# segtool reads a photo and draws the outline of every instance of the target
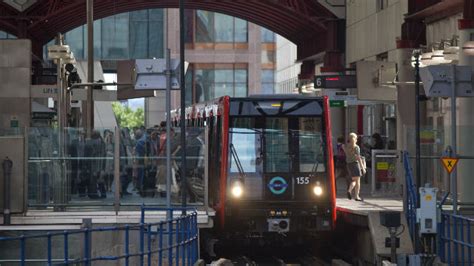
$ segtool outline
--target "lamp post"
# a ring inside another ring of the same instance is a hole
[[[416,163],[415,162],[416,168],[416,173],[415,171],[417,189],[422,186],[421,181],[421,176],[420,172],[421,168],[420,147],[420,72],[420,61],[421,51],[417,49],[413,51],[413,55],[415,59],[415,65],[414,63],[415,71],[415,127],[416,127],[415,131],[415,135]],[[418,204],[420,202],[418,197]]]
[[[185,209],[187,204],[186,199],[186,189],[187,185],[186,172],[186,136],[185,129],[186,131],[185,101],[186,97],[185,96],[185,59],[184,55],[185,51],[184,44],[185,35],[184,6],[184,0],[179,0],[179,9],[180,31],[180,73],[181,95],[180,112],[181,120],[180,118],[181,138],[181,145],[182,149],[181,158],[181,173],[182,175],[181,182],[182,202],[183,214],[187,213]]]

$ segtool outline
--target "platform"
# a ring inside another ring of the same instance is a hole
[[[360,255],[365,258],[368,263],[373,257],[382,258],[390,256],[390,249],[385,247],[385,238],[388,237],[388,229],[380,225],[380,211],[397,211],[401,213],[401,219],[402,227],[399,228],[400,232],[400,248],[396,251],[401,254],[413,254],[413,245],[408,231],[407,222],[403,210],[403,201],[401,197],[393,196],[386,197],[374,196],[370,194],[370,184],[362,184],[360,195],[365,201],[348,200],[346,190],[346,181],[340,178],[337,182],[337,198],[336,202],[337,220],[336,230],[349,230],[349,232],[357,231],[355,240],[359,248]],[[370,244],[366,243],[370,240]]]
[[[0,216],[0,231],[5,230],[56,230],[59,225],[61,230],[70,229],[77,229],[82,223],[84,219],[88,218],[92,219],[92,224],[103,225],[117,224],[115,225],[135,224],[139,223],[141,218],[141,211],[121,211],[117,213],[113,211],[88,211],[90,212],[79,211],[57,212],[45,210],[32,210],[23,215],[12,215],[11,220],[11,225],[7,226],[3,226],[3,216]],[[212,226],[212,221],[211,217],[216,215],[213,209],[203,210],[197,210],[198,214],[197,220],[200,227],[208,227]],[[166,211],[146,211],[146,222],[158,222],[166,220]],[[172,217],[179,217],[182,211],[174,211]]]

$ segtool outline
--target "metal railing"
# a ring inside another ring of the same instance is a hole
[[[9,259],[0,259],[0,263],[18,263],[23,266],[31,262],[41,262],[47,265],[68,265],[72,264],[89,265],[93,262],[102,261],[119,261],[125,265],[153,265],[164,265],[192,265],[198,260],[198,240],[197,211],[188,209],[180,216],[173,219],[173,212],[180,209],[172,209],[143,207],[140,224],[132,225],[92,228],[88,227],[78,230],[67,230],[60,232],[51,232],[27,236],[23,235],[14,237],[0,237],[0,244],[19,245],[17,258]],[[93,255],[101,252],[93,249],[92,237],[98,234],[105,234],[105,232],[117,232],[120,237],[123,242],[110,244],[124,249],[118,254]],[[34,239],[46,240],[46,258],[28,258],[28,242]],[[145,211],[159,211],[168,213],[169,218],[164,221],[159,222],[145,223]],[[76,245],[71,247],[70,239],[78,235],[80,239],[80,246]],[[58,247],[56,240],[53,248],[53,240],[56,236],[62,238],[64,247]],[[138,233],[138,243],[131,243],[133,239],[131,235]],[[62,251],[62,258],[58,258],[58,250]],[[77,250],[82,250],[81,254],[77,256]],[[139,260],[131,262],[132,257]],[[76,255],[70,255],[74,251]]]
[[[439,230],[440,245],[438,254],[442,261],[454,265],[473,265],[473,261],[472,259],[474,246],[472,242],[471,231],[471,227],[474,223],[474,219],[445,212],[442,212],[441,217],[441,226]]]
[[[413,176],[413,171],[409,160],[409,156],[408,152],[404,151],[403,153],[403,162],[405,170],[406,188],[406,215],[410,234],[413,241],[416,241],[417,237],[416,212],[417,206],[417,192]]]

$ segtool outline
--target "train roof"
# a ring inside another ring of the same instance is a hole
[[[205,117],[219,114],[219,107],[227,98],[230,102],[249,101],[273,101],[277,100],[281,101],[290,100],[313,101],[315,100],[322,101],[324,97],[308,96],[296,94],[257,94],[255,95],[251,95],[247,97],[233,97],[225,96],[214,99],[209,101],[197,103],[193,105],[187,106],[185,110],[186,114],[186,117],[191,118]],[[180,115],[180,110],[179,108],[172,111],[172,119],[179,119]]]

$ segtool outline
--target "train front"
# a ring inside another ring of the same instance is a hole
[[[328,145],[326,113],[327,109],[322,98],[304,99],[265,98],[259,99],[231,99],[229,117],[229,140],[227,186],[225,216],[225,227],[235,232],[274,233],[285,234],[327,231],[333,229],[334,200],[333,177],[329,168],[330,145]]]

